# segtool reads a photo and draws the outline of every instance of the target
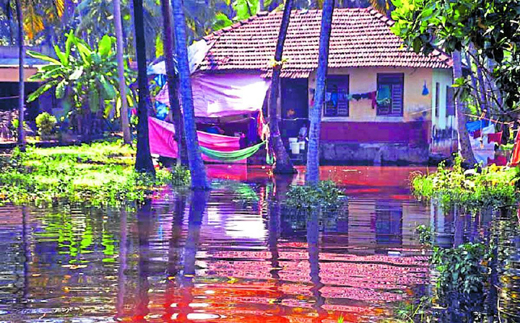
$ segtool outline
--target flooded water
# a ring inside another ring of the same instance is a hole
[[[166,191],[149,202],[133,210],[110,209],[106,210],[74,208],[38,209],[31,207],[0,207],[0,313],[0,321],[5,322],[307,322],[337,322],[340,316],[347,322],[378,322],[396,317],[395,309],[431,293],[431,267],[428,262],[428,251],[420,247],[415,230],[418,224],[432,225],[437,231],[439,243],[449,244],[459,238],[453,218],[434,207],[417,202],[409,194],[408,179],[414,168],[334,167],[322,169],[322,177],[332,179],[344,186],[349,198],[336,214],[304,216],[287,210],[282,203],[289,184],[303,181],[303,174],[290,178],[268,178],[267,169],[213,166],[208,170],[212,178],[220,179],[210,193],[199,193]],[[510,314],[510,322],[515,322],[520,288],[520,236],[513,220],[469,219],[460,225],[462,241],[486,234],[485,227],[499,242],[498,251],[505,264],[497,270],[498,298],[501,310]],[[496,231],[501,225],[508,230]]]

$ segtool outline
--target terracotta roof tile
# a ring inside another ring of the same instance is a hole
[[[352,67],[403,67],[426,68],[448,68],[452,66],[451,58],[445,54],[437,51],[427,57],[402,48],[403,42],[389,30],[394,22],[370,7],[362,9],[334,9],[329,61],[329,67],[335,68]],[[211,43],[210,49],[199,67],[201,71],[214,70],[263,70],[266,76],[270,74],[269,67],[275,48],[283,12],[261,13],[256,16],[214,33],[203,38]],[[284,48],[284,59],[286,59],[282,72],[282,77],[307,77],[309,73],[317,68],[321,14],[321,10],[301,10],[292,12],[290,24]]]

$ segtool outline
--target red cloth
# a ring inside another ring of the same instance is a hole
[[[481,135],[481,130],[476,130],[473,134],[473,138],[476,139],[480,137]]]
[[[173,137],[175,133],[173,124],[155,118],[149,117],[149,140],[151,153],[159,155],[164,157],[177,158],[177,144]],[[239,137],[234,137],[197,131],[197,134],[200,146],[210,149],[220,151],[231,151],[240,149]],[[211,159],[203,155],[203,159],[206,161],[219,162]],[[247,163],[246,159],[234,163]]]
[[[506,166],[507,164],[507,158],[504,156],[498,156],[494,159],[489,159],[488,157],[488,165],[494,164],[497,166]]]
[[[369,95],[369,99],[371,99],[372,110],[373,108],[374,110],[377,105],[377,91],[373,91],[375,92],[370,92]]]
[[[515,145],[511,159],[510,165],[513,166],[515,166],[519,164],[520,162],[520,131],[519,134],[517,134],[515,142]]]
[[[496,133],[488,134],[488,142],[495,142],[499,144],[501,143],[502,132],[500,132]]]

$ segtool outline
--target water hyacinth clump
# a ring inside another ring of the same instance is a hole
[[[74,147],[42,148],[30,147],[26,153],[22,153],[17,150],[13,151],[11,156],[0,157],[0,202],[5,203],[11,203],[15,204],[32,203],[42,206],[59,203],[81,203],[96,206],[124,204],[124,202],[141,201],[150,196],[164,186],[173,182],[179,182],[177,175],[173,176],[167,169],[158,169],[155,178],[135,172],[133,168],[134,152],[132,148],[115,143],[101,143]],[[181,178],[185,182],[186,174]]]
[[[493,165],[480,169],[464,170],[461,165],[463,160],[458,156],[452,169],[446,168],[444,162],[439,165],[437,172],[427,175],[420,175],[413,177],[412,184],[413,193],[420,199],[435,199],[439,201],[444,209],[449,209],[456,205],[460,206],[469,211],[478,210],[488,208],[496,209],[515,206],[520,199],[520,195],[517,186],[520,175],[518,168],[506,168]]]
[[[287,197],[286,202],[288,206],[297,208],[298,209],[305,209],[309,210],[316,207],[320,207],[327,210],[335,209],[339,206],[343,193],[333,181],[322,181],[316,186],[310,186],[306,185],[298,186],[292,186],[287,193]]]

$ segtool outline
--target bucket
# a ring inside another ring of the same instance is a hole
[[[291,142],[290,145],[291,152],[296,155],[300,153],[300,144],[297,142]]]
[[[305,141],[301,141],[299,142],[300,146],[300,150],[305,150]]]
[[[288,139],[289,143],[296,143],[298,140],[298,138],[294,137],[292,137]]]

